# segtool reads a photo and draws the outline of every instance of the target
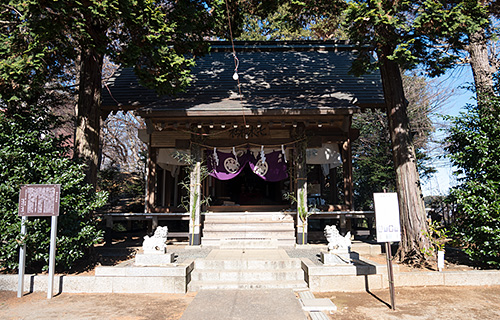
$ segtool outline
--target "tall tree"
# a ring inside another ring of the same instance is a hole
[[[411,69],[418,63],[432,67],[435,73],[439,73],[448,61],[427,46],[426,39],[415,27],[415,23],[419,18],[422,1],[363,0],[348,2],[346,25],[350,39],[363,44],[353,71],[359,73],[375,68],[379,68],[383,85],[396,179],[396,188],[398,195],[402,229],[402,238],[398,252],[399,260],[411,263],[419,264],[425,261],[427,257],[421,252],[430,246],[428,240],[423,233],[428,229],[423,199],[417,167],[417,158],[412,138],[407,106],[407,100],[404,93],[401,68]],[[372,52],[376,54],[377,59],[373,59]]]
[[[353,126],[360,129],[360,137],[353,144],[353,179],[355,186],[355,195],[354,199],[357,209],[366,210],[373,209],[373,192],[385,190],[389,192],[396,192],[396,179],[391,151],[391,142],[386,113],[380,110],[368,110],[356,115],[353,120]],[[408,100],[408,113],[410,122],[411,132],[417,153],[417,165],[421,180],[430,177],[436,170],[428,164],[427,151],[429,139],[434,127],[430,118],[432,113],[437,111],[448,96],[445,91],[438,87],[430,80],[413,72],[406,72],[403,76],[405,95]]]
[[[463,244],[465,251],[480,267],[498,267],[500,263],[500,234],[499,215],[500,201],[498,197],[500,190],[500,172],[498,164],[498,146],[500,139],[500,128],[499,113],[500,107],[497,77],[499,52],[495,52],[494,44],[499,35],[494,26],[495,18],[499,17],[497,1],[436,1],[434,11],[440,13],[434,18],[424,15],[423,26],[429,28],[428,33],[437,35],[437,40],[445,43],[456,56],[464,56],[470,64],[473,73],[477,104],[466,105],[466,110],[457,117],[449,117],[451,125],[447,139],[448,143],[447,150],[452,163],[457,169],[455,173],[458,177],[459,184],[450,190],[450,195],[457,205],[457,215],[454,230],[458,240]],[[433,28],[433,24],[442,25],[452,21],[460,21],[450,30],[441,30]]]
[[[221,16],[222,0],[206,1],[163,1],[137,0],[121,1],[117,0],[105,1],[90,0],[80,1],[21,1],[13,0],[2,6],[2,14],[9,19],[2,20],[4,30],[18,35],[16,43],[8,37],[9,33],[4,33],[8,44],[13,57],[23,57],[22,44],[31,42],[27,49],[42,51],[44,60],[35,55],[30,72],[11,70],[16,67],[14,59],[10,59],[14,64],[0,66],[25,77],[32,77],[36,80],[47,83],[57,79],[59,84],[76,85],[78,94],[74,156],[81,159],[87,167],[87,181],[95,186],[98,162],[101,114],[100,108],[103,60],[106,55],[115,62],[125,66],[133,66],[142,83],[147,87],[154,89],[160,94],[177,92],[189,83],[189,67],[193,65],[195,56],[207,52],[208,46],[203,44],[203,40],[217,31],[216,21]],[[72,64],[79,73],[71,79],[61,80],[62,71],[67,71]],[[16,77],[11,77],[5,81],[15,88]]]
[[[417,27],[426,35],[435,48],[435,52],[444,52],[448,55],[447,64],[453,63],[464,56],[464,51],[468,55],[464,60],[470,64],[472,71],[477,94],[477,100],[480,105],[488,96],[495,95],[494,86],[494,75],[498,70],[498,52],[492,50],[491,42],[495,40],[498,32],[494,26],[494,16],[498,19],[500,15],[497,1],[475,0],[471,1],[467,0],[436,0],[432,1],[425,1],[423,5],[423,11],[417,22]]]

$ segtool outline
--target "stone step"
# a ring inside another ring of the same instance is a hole
[[[292,223],[295,221],[292,219],[280,219],[260,218],[256,217],[250,218],[238,218],[240,219],[228,217],[230,218],[222,218],[216,217],[218,218],[214,218],[206,219],[203,221],[206,223],[224,223],[222,224],[229,223],[253,223],[257,224],[266,223],[274,224],[283,223]]]
[[[382,254],[382,244],[373,243],[358,242],[354,241],[356,242],[353,242],[351,247],[351,251],[355,251],[361,255],[369,255],[373,256]]]
[[[203,229],[205,231],[255,231],[253,230],[260,231],[269,231],[267,230],[274,231],[272,230],[283,231],[294,230],[294,223],[263,223],[259,224],[255,223],[234,223],[229,224],[229,223],[224,224],[214,223],[205,223]]]
[[[210,238],[204,236],[201,240],[202,246],[207,247],[218,247],[222,249],[262,249],[293,248],[295,245],[295,237],[291,238],[274,239],[266,238],[246,238],[242,237],[238,238]]]
[[[239,282],[246,281],[244,282],[257,281],[295,281],[304,279],[304,273],[302,269],[293,269],[260,270],[243,270],[239,269],[229,270],[201,270],[195,269],[191,274],[191,281],[208,281],[235,282]]]
[[[212,221],[224,223],[231,222],[239,223],[244,222],[287,222],[294,221],[293,217],[289,215],[279,215],[281,214],[271,215],[242,214],[240,215],[204,215],[204,222],[214,222]]]
[[[294,258],[289,259],[281,260],[217,260],[199,259],[195,260],[195,270],[220,270],[218,271],[227,270],[238,270],[242,271],[247,270],[268,270],[291,269],[301,269],[301,263],[300,259]]]
[[[295,232],[292,230],[287,230],[279,231],[275,230],[269,231],[253,231],[237,230],[229,231],[231,230],[223,231],[207,231],[203,230],[203,237],[209,238],[230,239],[269,239],[292,238],[295,236]]]
[[[302,280],[297,281],[241,281],[231,282],[209,281],[191,281],[188,285],[188,291],[198,291],[202,289],[216,290],[233,289],[282,289],[286,288],[295,289],[307,289],[307,283]]]

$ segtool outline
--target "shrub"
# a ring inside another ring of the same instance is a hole
[[[477,106],[468,105],[468,112],[452,119],[452,127],[450,131],[448,150],[453,164],[458,168],[456,173],[459,179],[460,184],[451,191],[451,196],[457,205],[457,214],[454,232],[455,237],[460,240],[470,258],[481,266],[500,267],[500,147],[500,101],[494,97],[489,101],[483,102]]]
[[[27,246],[26,264],[28,271],[33,272],[47,269],[49,256],[50,230],[50,218],[28,218],[26,239],[21,239],[20,234],[21,219],[18,215],[19,190],[22,184],[61,184],[60,215],[58,219],[58,227],[56,265],[58,269],[68,270],[74,267],[75,263],[89,254],[91,247],[102,240],[102,232],[98,229],[96,218],[91,213],[106,202],[107,193],[95,193],[90,185],[84,183],[84,175],[82,166],[70,160],[63,139],[54,135],[50,130],[54,122],[43,114],[35,112],[10,115],[0,112],[0,260],[5,271],[12,271],[18,268],[18,260],[19,244],[24,241]]]

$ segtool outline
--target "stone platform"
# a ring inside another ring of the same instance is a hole
[[[175,262],[162,266],[137,266],[130,260],[115,266],[100,266],[95,269],[95,274],[73,275],[56,275],[55,280],[54,292],[86,293],[182,293],[209,288],[224,289],[283,288],[308,289],[314,292],[341,291],[353,292],[374,289],[383,289],[388,287],[387,268],[385,263],[381,264],[371,261],[369,254],[363,254],[351,265],[325,266],[318,259],[322,250],[327,250],[326,246],[308,245],[285,250],[248,250],[244,249],[232,250],[211,249],[199,247],[173,248],[168,249],[175,257]],[[398,266],[394,264],[395,287],[414,286],[455,286],[500,285],[500,270],[442,271],[399,272]],[[48,277],[44,275],[25,275],[25,292],[46,291]],[[17,291],[18,274],[0,275],[0,290]],[[377,249],[374,245],[355,244],[353,250],[360,248],[368,252]]]

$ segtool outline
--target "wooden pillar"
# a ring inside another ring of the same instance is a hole
[[[306,153],[307,143],[305,139],[304,139],[296,143],[296,149],[295,168],[296,176],[297,220],[297,244],[307,244],[307,217],[308,213],[307,192],[307,174]],[[297,127],[296,138],[299,139],[305,138],[305,128],[303,124],[301,124]]]
[[[190,215],[189,234],[189,241],[190,245],[201,245],[201,220],[200,205],[202,196],[201,191],[201,165],[202,157],[201,148],[199,144],[193,143],[191,145],[191,155],[194,161],[191,168],[190,177],[190,198],[189,211]]]
[[[157,149],[158,148],[152,148],[150,143],[148,150],[147,182],[146,187],[146,212],[149,213],[154,212],[155,202],[156,173]]]
[[[344,187],[344,198],[345,204],[348,208],[348,210],[353,210],[353,194],[352,171],[352,157],[351,140],[349,139],[344,142],[342,147],[343,157],[343,165]],[[347,231],[351,229],[350,221],[346,221],[345,215],[342,215],[340,221],[340,229],[341,234],[346,234]]]

